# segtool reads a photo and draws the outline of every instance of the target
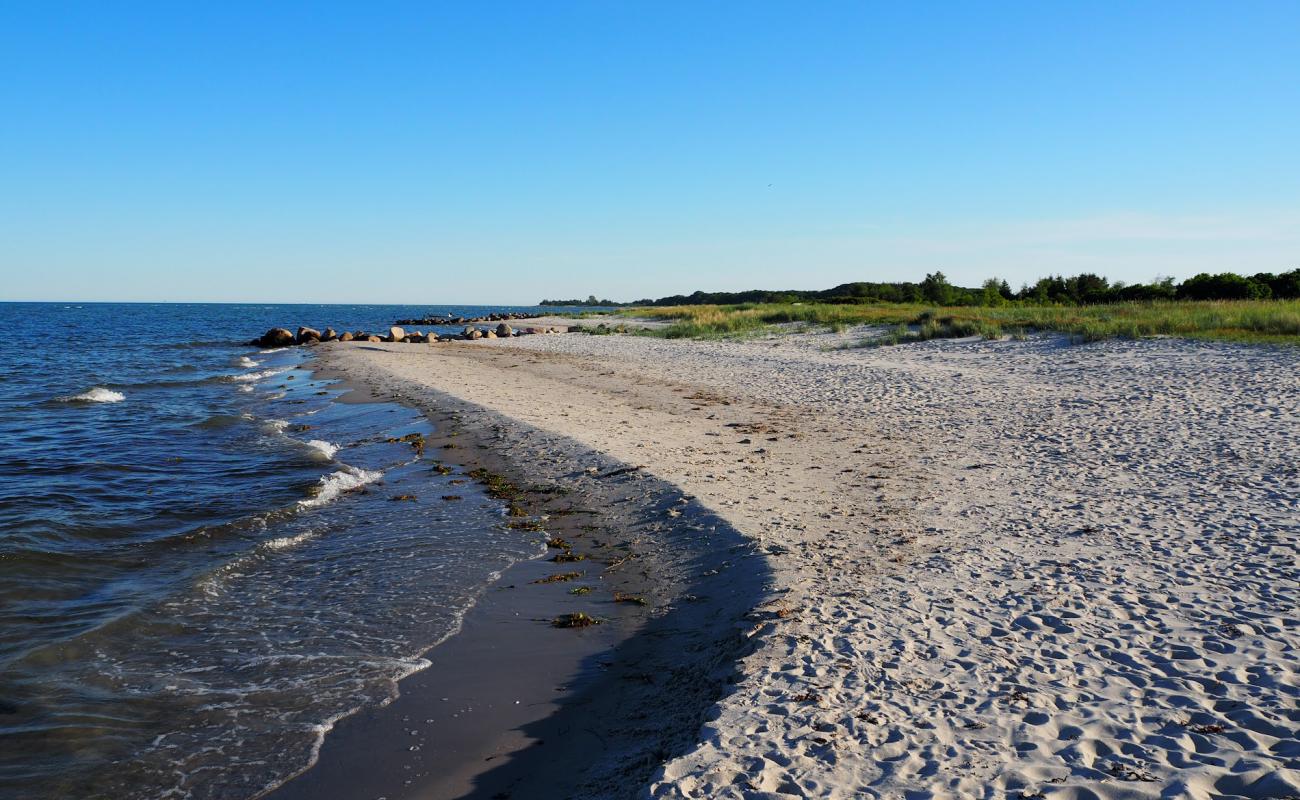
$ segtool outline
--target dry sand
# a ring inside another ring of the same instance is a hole
[[[852,332],[729,342],[668,341],[643,337],[566,335],[438,345],[328,345],[318,351],[328,365],[370,385],[411,392],[432,388],[630,464],[676,486],[766,549],[781,595],[750,615],[759,646],[743,663],[744,679],[711,710],[695,744],[665,764],[642,793],[653,797],[1300,797],[1300,701],[1297,537],[1300,529],[1300,358],[1295,350],[1163,340],[1069,346],[1058,340],[936,342],[887,348],[826,351]]]

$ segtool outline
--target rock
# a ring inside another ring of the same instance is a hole
[[[303,344],[309,341],[320,341],[321,337],[321,333],[317,330],[303,326],[300,326],[297,333],[296,340],[297,344]]]
[[[400,342],[406,335],[406,334],[403,328],[398,326],[392,326],[389,330],[388,341],[393,342]]]
[[[484,332],[484,338],[490,339],[494,339],[498,338],[496,333],[490,329]]]
[[[473,329],[468,338],[472,340],[477,340],[483,337],[483,332],[477,329]]]
[[[571,325],[567,327],[567,333],[579,333],[583,331],[582,326],[578,325]]]
[[[321,341],[326,342],[334,341],[338,338],[337,334],[333,328],[327,328],[324,332],[321,338]]]
[[[370,334],[363,337],[360,337],[362,341],[365,341],[371,343],[378,343],[382,341],[380,337],[374,334]]]
[[[348,342],[354,340],[354,335],[350,332],[345,332],[338,337],[338,341],[343,342]]]
[[[469,337],[478,329],[472,325],[468,325],[463,328],[462,335]]]
[[[282,328],[272,328],[257,341],[258,345],[264,347],[281,347],[293,344],[295,343],[295,337],[289,330]]]
[[[512,335],[513,331],[512,327],[504,322],[498,325],[495,332],[498,337],[509,337]]]

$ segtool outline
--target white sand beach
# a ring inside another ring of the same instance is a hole
[[[694,747],[665,764],[643,794],[656,798],[1300,797],[1300,562],[1300,355],[1293,349],[1163,339],[1070,345],[1056,338],[993,342],[958,340],[869,349],[830,350],[858,335],[851,331],[720,342],[571,334],[449,344],[330,344],[317,351],[324,365],[382,393],[410,396],[428,388],[456,396],[535,430],[574,440],[677,486],[767,550],[777,590],[748,620],[757,646],[742,664],[742,678],[711,711]]]

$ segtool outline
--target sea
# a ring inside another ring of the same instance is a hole
[[[400,679],[427,666],[426,653],[457,631],[462,616],[504,569],[545,550],[540,534],[508,530],[502,506],[462,476],[437,470],[436,453],[421,453],[405,436],[432,432],[427,418],[396,403],[340,403],[344,388],[312,374],[311,348],[262,349],[247,343],[273,326],[383,331],[398,318],[540,310],[510,306],[0,303],[0,635],[0,798],[252,798],[309,768],[334,723],[360,709],[392,700]]]

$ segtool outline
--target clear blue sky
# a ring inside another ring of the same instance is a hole
[[[963,285],[997,274],[1015,284],[1052,272],[1095,271],[1127,282],[1206,271],[1279,271],[1300,266],[1300,2],[818,2],[74,3],[46,1],[0,5],[0,299],[516,302],[593,293],[621,300],[701,289],[824,288],[848,280],[909,280],[938,268]]]

